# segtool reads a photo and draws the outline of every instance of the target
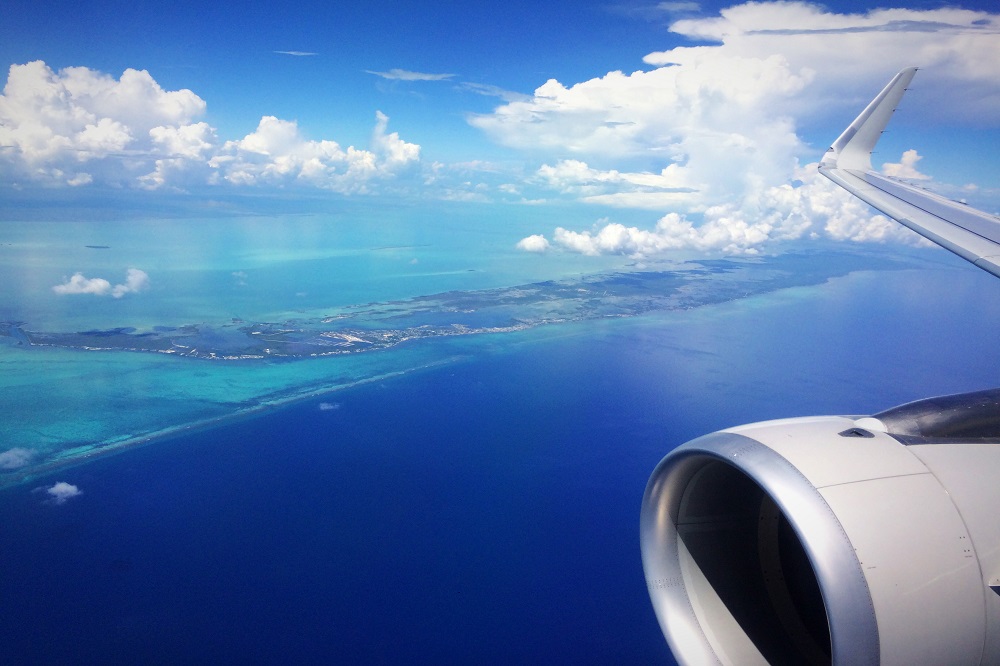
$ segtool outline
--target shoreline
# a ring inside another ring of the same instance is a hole
[[[275,321],[236,319],[189,323],[179,326],[157,326],[141,330],[131,326],[64,332],[37,330],[24,321],[0,321],[0,344],[82,351],[124,351],[229,363],[269,361],[288,362],[390,349],[413,340],[460,335],[510,332],[565,322],[639,316],[657,310],[685,310],[799,286],[813,286],[858,270],[896,270],[912,268],[912,261],[882,259],[878,264],[854,255],[830,255],[827,264],[814,265],[813,255],[793,253],[763,260],[737,259],[708,259],[659,270],[616,271],[491,289],[445,292],[404,299],[361,304]]]
[[[45,476],[149,445],[251,419],[288,406],[326,395],[368,384],[389,380],[421,371],[449,365],[461,361],[465,356],[454,355],[448,357],[409,368],[384,373],[341,384],[317,388],[313,387],[280,397],[263,400],[256,404],[238,408],[226,414],[169,426],[142,435],[132,435],[91,445],[84,444],[64,450],[63,454],[38,464],[0,473],[0,492],[27,485]],[[77,453],[68,453],[88,446],[93,447]]]
[[[41,462],[16,469],[0,471],[0,491],[30,484],[41,478],[99,459],[154,443],[199,432],[269,412],[289,405],[347,389],[457,362],[468,355],[452,354],[440,359],[427,361],[412,367],[388,371],[338,384],[324,384],[322,379],[276,391],[271,397],[250,397],[225,413],[184,422],[139,434],[119,435],[92,443],[80,442],[68,446]],[[402,340],[409,343],[415,340],[440,340],[477,334],[507,334],[515,331],[544,330],[560,327],[555,324],[583,324],[587,322],[641,318],[645,315],[714,307],[798,288],[818,287],[836,278],[845,277],[859,271],[848,268],[843,270],[821,271],[822,275],[785,275],[776,280],[772,274],[763,280],[710,281],[715,286],[729,287],[700,293],[701,298],[688,298],[682,303],[677,303],[676,292],[656,302],[656,306],[641,297],[639,305],[622,311],[589,312],[590,316],[580,317],[578,311],[562,318],[550,316],[546,320],[505,327],[462,328],[453,324],[444,330],[432,330],[436,334],[416,336]],[[912,270],[910,266],[897,264],[889,270]],[[105,352],[139,351],[112,347]],[[398,342],[385,348],[400,346]],[[194,361],[203,361],[195,356]]]

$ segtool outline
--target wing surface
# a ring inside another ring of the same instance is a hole
[[[870,159],[871,153],[916,72],[916,67],[900,71],[844,132],[827,152],[819,166],[820,173],[891,218],[994,275],[1000,278],[1000,219],[994,216],[895,179],[889,178],[873,171]]]

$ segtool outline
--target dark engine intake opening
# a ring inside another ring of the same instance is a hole
[[[698,468],[689,478],[677,509],[676,527],[678,535],[710,590],[687,581],[688,596],[716,594],[745,636],[732,636],[718,629],[733,623],[720,621],[717,628],[710,617],[703,619],[713,625],[713,635],[724,647],[727,641],[745,642],[748,638],[769,664],[831,664],[831,642],[828,620],[820,587],[804,547],[788,520],[774,501],[755,481],[736,468],[717,459],[701,458],[693,462]],[[699,607],[710,610],[718,604],[698,603]]]

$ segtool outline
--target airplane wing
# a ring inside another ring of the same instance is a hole
[[[873,665],[1000,664],[1000,466],[1000,389],[918,401],[871,415],[792,418],[730,428],[695,439],[672,450],[653,471],[643,497],[640,518],[641,553],[648,590],[659,624],[679,664],[780,664]],[[916,70],[907,68],[896,77],[835,142],[819,167],[824,175],[897,221],[1000,277],[1000,223],[996,218],[873,172],[869,156]]]
[[[918,68],[910,68],[900,71],[842,134],[827,152],[819,166],[820,173],[875,208],[932,241],[1000,278],[1000,220],[996,217],[898,180],[881,175],[872,169],[870,155]]]

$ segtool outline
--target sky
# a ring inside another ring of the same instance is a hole
[[[567,225],[542,228],[517,242],[524,252],[649,257],[677,250],[750,255],[809,240],[918,243],[916,237],[816,176],[815,165],[828,145],[897,71],[912,64],[922,68],[873,159],[876,167],[992,212],[1000,210],[1000,171],[994,157],[1000,138],[1000,17],[985,0],[955,4],[923,2],[882,7],[860,3],[750,2],[739,4],[682,2],[299,3],[288,8],[240,3],[60,3],[11,1],[0,24],[0,62],[8,69],[0,102],[0,208],[4,217],[58,197],[117,200],[203,202],[219,197],[329,197],[435,205],[447,201],[534,206],[575,205],[592,212]]]

